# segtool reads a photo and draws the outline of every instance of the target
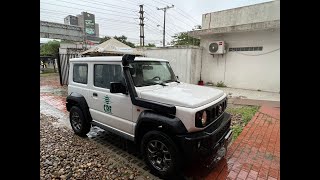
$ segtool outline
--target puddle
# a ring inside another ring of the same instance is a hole
[[[42,113],[46,115],[56,117],[58,120],[59,121],[55,123],[58,123],[71,129],[71,127],[69,121],[69,117],[67,113],[62,112],[54,107],[45,102],[40,100],[40,113]]]

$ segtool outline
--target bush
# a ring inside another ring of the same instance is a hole
[[[220,87],[228,87],[224,84],[225,83],[221,81],[216,83],[218,84],[215,86]]]
[[[233,121],[232,125],[233,135],[233,140],[234,140],[239,136],[243,129],[248,123],[259,109],[259,106],[242,106],[244,107],[236,108],[230,108],[226,111],[233,115],[232,121]],[[241,120],[235,121],[238,119],[235,117],[239,117],[240,114]]]

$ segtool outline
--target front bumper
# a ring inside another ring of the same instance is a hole
[[[231,121],[231,115],[225,112],[223,116],[219,118],[223,118],[216,121],[222,123],[217,127],[214,123],[205,129],[199,132],[192,133],[181,135],[177,135],[176,138],[183,152],[184,157],[187,161],[200,160],[208,161],[206,166],[210,166],[221,159],[225,154],[228,146],[232,138],[232,130],[230,129]]]

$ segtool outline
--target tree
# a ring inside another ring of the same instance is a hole
[[[187,32],[183,32],[178,34],[172,37],[174,38],[171,43],[175,46],[176,45],[192,45],[199,46],[200,44],[200,39],[194,38],[190,36],[189,36]]]
[[[113,38],[116,39],[121,42],[133,48],[135,47],[134,43],[127,41],[127,37],[123,35],[121,36],[114,36]],[[100,40],[100,43],[102,43],[112,38],[108,37],[106,36]]]
[[[102,38],[101,37],[100,44],[112,38],[109,38],[111,37],[106,36]]]
[[[57,56],[59,53],[60,42],[55,40],[53,41],[49,41],[48,43],[44,44],[41,46],[40,47],[40,56]]]
[[[65,43],[75,44],[75,41],[69,40],[62,40],[61,39],[60,44]]]
[[[202,26],[201,25],[197,25],[191,30],[197,30],[202,29]]]
[[[123,35],[118,37],[116,36],[114,36],[114,38],[123,43],[133,48],[135,47],[134,43],[127,41],[127,37]]]

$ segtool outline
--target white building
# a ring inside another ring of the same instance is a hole
[[[259,90],[275,92],[280,92],[280,1],[272,1],[264,3],[232,9],[209,13],[202,15],[202,29],[189,32],[189,35],[200,38],[201,58],[196,60],[202,62],[200,67],[201,79],[205,82],[211,82],[216,83],[221,81],[229,87],[236,88]],[[220,55],[213,55],[209,53],[209,45],[215,41],[222,41],[226,44],[225,49],[225,53]]]

